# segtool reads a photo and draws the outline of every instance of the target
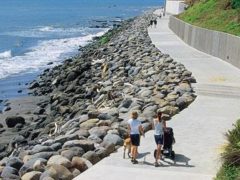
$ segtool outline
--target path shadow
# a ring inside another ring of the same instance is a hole
[[[147,155],[152,153],[149,152],[145,152],[143,153],[139,153],[137,159],[143,158]]]
[[[194,165],[190,165],[189,162],[191,159],[185,156],[186,155],[179,154],[175,154],[175,159],[173,160],[167,159],[169,158],[163,158],[165,159],[161,161],[163,161],[171,166],[182,167],[187,167],[192,168],[190,167],[195,167]]]

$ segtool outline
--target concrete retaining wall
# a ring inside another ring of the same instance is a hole
[[[240,68],[240,37],[221,32],[206,29],[197,27],[184,22],[184,21],[178,19],[178,18],[171,16],[170,19],[169,24],[169,28],[176,34],[185,42],[191,46],[201,51],[214,56],[222,59],[226,61],[239,68]]]

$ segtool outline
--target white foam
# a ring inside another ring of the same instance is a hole
[[[78,51],[79,45],[83,46],[87,44],[89,40],[90,40],[95,36],[100,36],[104,34],[107,30],[107,29],[104,31],[100,32],[96,34],[87,35],[87,36],[71,38],[42,41],[38,43],[38,45],[30,49],[30,51],[26,53],[22,56],[18,56],[12,57],[10,56],[2,61],[0,61],[0,78],[4,78],[11,75],[21,73],[30,73],[40,71],[50,66],[46,65],[50,62],[53,62],[52,66],[56,65],[60,63],[65,59],[72,55],[76,54]],[[10,54],[5,53],[8,55]]]
[[[12,57],[12,53],[11,50],[10,50],[0,53],[0,59],[2,59],[11,58]]]
[[[64,28],[48,26],[41,26],[30,29],[32,28],[26,30],[16,31],[2,32],[0,35],[6,35],[11,36],[22,37],[37,38],[50,37],[58,35],[63,36],[69,36],[77,34],[86,35],[87,35],[87,32],[91,33],[95,31],[97,29],[91,28],[82,27],[68,28]]]

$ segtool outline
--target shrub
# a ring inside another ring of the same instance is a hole
[[[232,0],[232,8],[236,9],[239,8],[240,8],[240,0]]]

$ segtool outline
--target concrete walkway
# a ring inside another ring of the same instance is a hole
[[[219,59],[198,51],[188,46],[175,35],[168,27],[168,16],[158,20],[157,28],[149,28],[149,34],[153,42],[163,53],[167,53],[177,61],[185,65],[188,70],[192,71],[197,81],[194,86],[196,91],[197,97],[195,101],[186,109],[172,119],[167,125],[174,128],[175,137],[177,142],[174,146],[174,150],[176,153],[176,161],[175,163],[168,159],[162,162],[162,166],[157,168],[153,166],[154,159],[153,156],[153,151],[155,147],[152,131],[148,132],[145,138],[141,139],[139,164],[135,165],[131,164],[129,159],[122,159],[122,148],[117,152],[106,158],[74,179],[85,180],[120,180],[124,179],[141,180],[148,180],[146,179],[157,180],[161,179],[170,180],[184,180],[188,179],[199,180],[206,180],[211,179],[215,176],[220,164],[219,154],[221,146],[224,144],[224,134],[240,116],[240,70],[225,62]]]

